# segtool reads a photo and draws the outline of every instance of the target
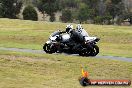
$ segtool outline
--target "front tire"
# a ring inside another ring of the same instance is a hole
[[[52,44],[49,44],[45,43],[43,47],[43,50],[47,53],[52,54],[51,45]]]

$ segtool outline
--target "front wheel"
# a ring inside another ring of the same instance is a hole
[[[49,44],[45,43],[43,47],[43,50],[47,53],[52,54],[51,45],[52,44]]]
[[[96,56],[99,52],[99,47],[96,45],[92,45],[93,49],[91,51],[90,56]]]

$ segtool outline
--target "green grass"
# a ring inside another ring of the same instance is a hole
[[[72,56],[61,54],[56,55],[48,54],[35,54],[18,52],[6,51],[0,50],[0,88],[81,88],[81,87],[78,81],[78,77],[81,76],[81,71],[80,66],[83,65],[84,69],[88,71],[90,75],[89,79],[128,79],[132,80],[132,64],[128,62],[119,61],[106,59],[98,59],[87,57]],[[54,31],[58,29],[64,30],[66,24],[57,22],[56,23],[46,22],[23,21],[22,20],[0,19],[0,47],[10,47],[21,48],[38,49],[42,49],[43,43],[46,42],[50,34]],[[83,24],[84,27],[91,36],[97,36],[101,38],[101,40],[98,44],[100,48],[100,55],[110,55],[117,56],[132,57],[132,27],[130,26],[114,26],[86,24]],[[112,86],[112,87],[113,88],[124,88],[124,86],[116,86]],[[91,87],[89,88],[95,88],[95,86]],[[104,87],[105,88],[111,88],[111,87]],[[132,86],[128,87],[125,88],[128,88],[132,87]],[[96,87],[99,88],[103,88],[101,87]]]
[[[4,19],[0,19],[0,47],[10,47],[23,48],[38,49],[42,49],[43,44],[46,42],[50,34],[54,31],[58,29],[63,30],[65,30],[66,23],[62,23],[56,22],[55,23],[49,22],[44,22],[26,21],[18,20]],[[90,35],[91,36],[96,36],[101,38],[101,39],[98,44],[100,48],[100,55],[108,55],[119,56],[128,57],[132,57],[132,26],[122,26],[104,25],[99,25],[87,24],[83,24],[83,26]],[[74,26],[77,24],[73,24]]]
[[[4,51],[0,51],[0,81],[0,88],[81,88],[81,87],[78,81],[79,76],[81,76],[81,71],[80,66],[83,65],[84,69],[88,71],[90,75],[89,79],[128,79],[132,80],[132,64],[128,62],[117,61],[115,60],[99,59],[89,58],[74,56],[59,55],[41,54],[35,54],[16,52]],[[124,87],[119,86],[112,87],[113,88],[124,88]],[[94,85],[93,87],[89,87],[91,88],[95,88]],[[111,87],[103,87],[106,88],[111,88]],[[125,88],[128,88],[132,87],[132,86],[128,87]],[[101,87],[96,87],[99,88],[103,88]]]

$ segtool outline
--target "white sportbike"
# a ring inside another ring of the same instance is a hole
[[[58,31],[53,32],[50,36],[48,41],[44,44],[43,48],[46,53],[51,53],[49,54],[56,53],[60,53],[60,52],[72,54],[79,54],[81,56],[96,56],[99,52],[99,47],[96,45],[97,43],[100,39],[96,37],[90,37],[84,29],[76,29],[77,32],[84,36],[84,42],[80,43],[80,45],[77,45],[76,50],[73,51],[72,49],[73,48],[68,45],[70,37],[71,36],[67,33],[63,33],[58,30]]]

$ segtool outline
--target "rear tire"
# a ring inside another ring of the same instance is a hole
[[[83,48],[79,53],[80,56],[87,56],[87,49],[85,48]]]
[[[92,45],[93,49],[91,51],[90,56],[96,56],[99,52],[99,47],[96,45]]]

